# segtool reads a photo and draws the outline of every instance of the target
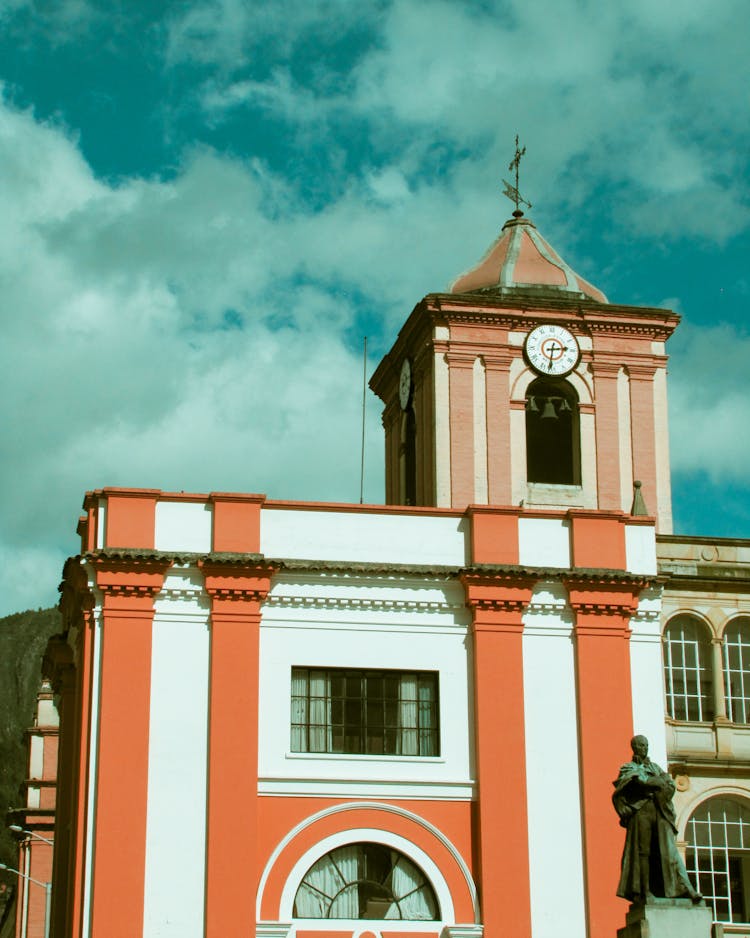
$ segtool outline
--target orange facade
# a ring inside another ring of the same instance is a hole
[[[65,819],[55,869],[55,938],[186,938],[254,935],[281,938],[479,938],[614,934],[625,912],[615,894],[621,839],[610,802],[611,782],[632,735],[662,724],[661,706],[637,709],[632,689],[657,667],[658,646],[631,655],[631,636],[642,627],[642,596],[656,584],[655,529],[670,530],[669,490],[656,428],[667,422],[654,382],[666,365],[662,347],[678,321],[670,311],[616,306],[571,271],[528,222],[515,218],[485,259],[451,294],[431,294],[417,305],[371,381],[385,408],[387,507],[285,502],[236,493],[193,494],[106,488],[88,493],[79,527],[81,554],[66,565],[63,604],[66,632],[47,662],[53,681],[70,688],[63,700],[58,822]],[[575,367],[555,376],[529,361],[525,342],[542,324],[555,326],[548,371],[565,342],[576,349]],[[636,478],[655,516],[630,512]]]

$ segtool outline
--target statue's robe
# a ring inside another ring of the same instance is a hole
[[[622,858],[621,875],[616,895],[631,901],[651,891],[656,895],[670,898],[696,895],[684,865],[675,843],[676,817],[672,802],[675,786],[670,776],[649,759],[641,763],[629,762],[622,766],[614,784],[613,803],[621,824],[627,831]],[[641,844],[639,826],[636,822],[637,812],[653,801],[656,819],[650,845]],[[641,882],[639,855],[643,852],[650,854],[651,884]],[[648,788],[643,784],[651,777],[659,777],[664,785],[660,789]]]

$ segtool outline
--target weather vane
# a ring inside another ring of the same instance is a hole
[[[504,187],[503,194],[515,203],[515,210],[513,214],[516,218],[524,215],[519,206],[522,202],[531,210],[532,204],[522,197],[519,191],[519,168],[520,160],[526,152],[526,147],[519,149],[519,138],[516,133],[515,142],[515,154],[508,167],[509,171],[515,172],[515,187],[507,181],[503,179]]]

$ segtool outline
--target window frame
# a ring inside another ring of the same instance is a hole
[[[719,793],[700,802],[692,811],[685,826],[684,838],[687,843],[686,854],[686,868],[694,885],[712,906],[714,921],[734,925],[750,923],[750,803],[745,799],[729,793]],[[738,819],[727,819],[727,804],[737,807]],[[739,888],[732,882],[739,872],[740,879]],[[734,911],[739,896],[743,909]],[[704,826],[701,837],[697,836],[699,824]],[[730,827],[735,828],[734,837],[730,836]],[[733,839],[739,841],[739,845],[729,843]],[[707,842],[699,844],[695,842],[700,839]],[[717,816],[711,818],[712,809]]]
[[[325,757],[360,757],[384,759],[439,759],[441,755],[439,672],[435,670],[320,667],[294,665],[291,669],[290,710],[290,751],[293,755]],[[407,679],[414,679],[414,694],[408,697],[401,697]],[[398,696],[386,693],[388,682],[398,681]],[[378,681],[383,689],[377,694]]]
[[[688,613],[678,613],[670,618],[664,629],[662,637],[662,658],[666,716],[675,722],[710,723],[715,720],[715,713],[713,659],[711,647],[712,634],[709,628],[700,618]],[[693,627],[699,637],[686,637],[684,628],[688,625]],[[681,628],[682,634],[672,637],[669,632]],[[695,675],[695,680],[691,682],[691,675]]]
[[[300,921],[386,921],[395,925],[400,922],[436,923],[442,921],[442,910],[437,891],[424,869],[405,852],[387,844],[368,841],[353,841],[333,848],[317,858],[300,879],[294,894],[292,913],[294,919]],[[358,915],[330,915],[340,898],[353,887],[369,887],[371,893],[380,893],[380,897],[372,895],[369,900],[358,894]],[[431,917],[402,915],[402,906],[407,909],[408,899],[421,893],[426,897],[425,904],[432,912]],[[325,914],[307,915],[299,908],[305,901],[303,890],[317,894],[320,905],[319,912]],[[388,904],[386,913],[395,907],[399,914],[382,916],[362,914],[363,898],[367,909],[373,899],[376,906]],[[413,882],[400,884],[406,891],[397,896],[394,887],[394,873],[399,866]],[[353,859],[356,869],[344,870],[338,859],[346,853],[345,864],[351,867]],[[387,859],[388,870],[385,865],[371,862],[377,856]],[[379,865],[384,876],[375,878],[367,873],[374,873]],[[327,909],[322,910],[327,899]]]
[[[734,723],[742,725],[750,724],[750,617],[744,615],[736,616],[727,623],[722,634],[722,665],[727,718]],[[734,649],[739,667],[730,667],[731,650]],[[736,632],[739,641],[731,640]],[[734,692],[737,687],[740,693]]]

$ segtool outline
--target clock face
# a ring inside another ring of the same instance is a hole
[[[567,374],[574,369],[578,362],[580,354],[578,343],[572,333],[564,327],[553,324],[544,324],[534,328],[526,337],[525,350],[528,361],[534,370],[543,375],[559,376]]]
[[[402,410],[407,410],[410,401],[412,388],[411,369],[410,362],[407,357],[403,362],[401,370],[399,385],[399,399]]]

